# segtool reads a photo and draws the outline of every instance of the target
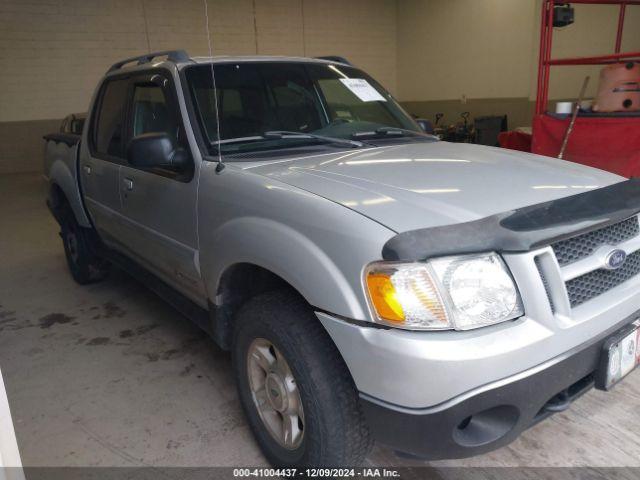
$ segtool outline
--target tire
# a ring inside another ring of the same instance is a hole
[[[233,363],[240,399],[251,428],[260,447],[271,464],[277,468],[293,468],[335,466],[358,466],[362,464],[373,443],[359,404],[357,390],[339,352],[308,304],[301,298],[286,291],[276,291],[259,295],[248,301],[240,310],[235,320],[233,351]],[[295,422],[287,422],[296,433],[284,438],[273,434],[269,423],[278,418],[272,410],[274,403],[281,407],[277,393],[279,385],[293,385],[286,402],[288,409],[279,417],[290,419],[289,413],[300,400],[302,407],[296,429]],[[278,373],[267,374],[258,360],[270,355],[269,371],[283,370],[277,366],[282,357],[292,376],[278,383]],[[265,393],[254,393],[264,373]],[[259,412],[257,402],[265,399],[263,413]]]
[[[72,211],[67,210],[62,214],[61,223],[61,230],[60,234],[62,239],[67,263],[72,276],[76,282],[82,285],[93,283],[103,280],[107,276],[109,268],[109,264],[96,253],[97,249],[97,241],[92,231],[82,227],[78,224]]]

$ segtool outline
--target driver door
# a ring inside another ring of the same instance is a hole
[[[189,167],[181,171],[134,167],[127,161],[120,168],[120,193],[122,209],[124,237],[123,242],[129,253],[136,261],[151,270],[162,279],[202,306],[206,306],[203,284],[199,273],[197,227],[197,169],[189,152],[191,160]],[[167,133],[177,146],[189,149],[172,79],[168,73],[162,74],[156,72],[134,76],[131,81],[129,109],[125,137],[126,141],[146,133]]]

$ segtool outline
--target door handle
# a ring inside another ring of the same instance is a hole
[[[134,184],[132,179],[128,178],[124,178],[124,183],[126,190],[130,191],[134,189],[133,188]]]
[[[86,163],[83,167],[86,174],[86,175],[90,175],[91,173],[91,166],[87,164]]]

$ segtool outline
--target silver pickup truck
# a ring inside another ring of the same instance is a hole
[[[222,348],[231,350],[239,394],[250,425],[267,458],[276,466],[358,465],[376,440],[398,451],[433,459],[469,457],[505,445],[533,424],[562,409],[591,387],[608,390],[638,364],[638,321],[640,306],[640,182],[569,162],[494,148],[442,142],[425,133],[382,86],[341,58],[226,57],[192,58],[180,50],[127,59],[112,66],[95,90],[81,136],[63,132],[47,136],[45,172],[49,182],[48,206],[59,223],[70,272],[81,285],[103,279],[111,264],[128,270],[208,332]]]

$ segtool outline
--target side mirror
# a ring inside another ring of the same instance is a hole
[[[127,147],[127,161],[133,166],[144,168],[162,168],[177,171],[181,171],[187,167],[189,162],[189,157],[188,152],[184,149],[176,146],[171,138],[165,133],[146,133],[135,137],[130,141]]]
[[[426,119],[418,118],[416,121],[423,131],[428,134],[432,134],[434,133],[434,129],[433,125],[430,121]]]

